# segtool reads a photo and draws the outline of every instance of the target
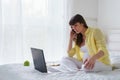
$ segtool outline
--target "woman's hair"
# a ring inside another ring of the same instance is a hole
[[[77,33],[77,37],[75,41],[76,45],[80,47],[83,41],[83,36],[80,32],[78,35]]]
[[[88,27],[85,20],[80,14],[77,14],[71,18],[69,22],[69,25],[73,25],[77,23],[78,22],[83,24],[85,28],[89,28]]]

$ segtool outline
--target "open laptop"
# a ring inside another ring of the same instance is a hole
[[[42,49],[31,48],[33,58],[34,66],[35,69],[41,72],[43,72],[47,73],[47,70],[44,56],[43,51]]]
[[[44,53],[42,49],[31,48],[33,60],[34,64],[34,68],[39,71],[44,73],[51,72],[58,72],[60,70],[53,69],[55,68],[47,67],[46,64],[44,56]],[[47,70],[48,68],[48,72]]]

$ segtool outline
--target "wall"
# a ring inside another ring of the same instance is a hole
[[[120,4],[119,6],[120,0],[98,0],[98,25],[102,27],[102,28],[113,29],[120,29]]]
[[[98,0],[98,20],[97,24],[104,32],[107,37],[109,35],[109,31],[112,30],[119,30],[120,28],[120,21],[119,23],[120,19],[120,14],[119,16],[120,12],[120,4],[119,6],[120,0]]]

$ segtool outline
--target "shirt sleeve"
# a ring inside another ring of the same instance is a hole
[[[70,57],[73,57],[75,55],[76,51],[75,47],[76,49],[76,44],[68,53],[69,58]]]
[[[103,35],[103,34],[99,29],[95,29],[94,34],[95,41],[96,43],[96,47],[98,50],[97,54],[100,50],[104,52],[104,56],[103,56],[100,58],[98,59],[102,59],[107,56],[108,56],[108,52],[106,47],[105,38]]]
[[[69,57],[73,57],[75,54],[80,52],[80,48],[75,44],[73,48],[67,53],[69,53]]]

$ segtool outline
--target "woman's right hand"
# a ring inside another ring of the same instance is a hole
[[[77,37],[75,32],[72,30],[70,32],[70,39],[73,40],[77,38],[75,37]]]
[[[69,53],[69,52],[72,48],[72,41],[75,41],[76,36],[77,37],[75,32],[72,30],[70,32],[70,36],[68,48],[67,52]]]

